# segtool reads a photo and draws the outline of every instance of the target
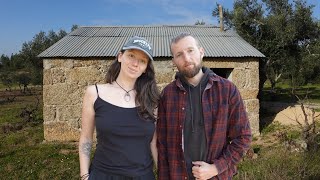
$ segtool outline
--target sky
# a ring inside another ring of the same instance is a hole
[[[1,13],[0,18],[0,55],[4,54],[9,56],[13,53],[18,53],[21,49],[23,43],[31,41],[35,35],[42,31],[47,32],[51,30],[57,32],[62,29],[69,33],[71,29],[72,25],[85,26],[98,26],[121,25],[194,25],[196,21],[203,21],[207,24],[218,25],[217,19],[211,15],[214,8],[216,8],[216,3],[220,4],[226,9],[232,10],[234,0],[0,0]],[[320,19],[320,4],[319,0],[307,0],[308,4],[315,5],[313,17]]]

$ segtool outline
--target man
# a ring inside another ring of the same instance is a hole
[[[233,83],[217,75],[210,70],[202,66],[202,61],[204,54],[204,50],[200,45],[197,39],[189,33],[183,33],[172,39],[171,45],[172,60],[178,70],[175,81],[166,86],[162,93],[158,109],[157,133],[158,163],[158,179],[163,180],[198,179],[196,180],[215,179],[231,179],[236,172],[236,165],[241,159],[248,149],[251,141],[251,131],[245,108],[239,92]]]

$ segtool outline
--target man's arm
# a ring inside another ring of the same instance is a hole
[[[229,112],[228,123],[229,123],[227,131],[227,137],[230,142],[227,142],[228,144],[225,150],[222,155],[217,159],[213,161],[217,168],[219,173],[223,172],[234,165],[240,162],[241,159],[245,154],[249,148],[252,139],[251,130],[249,122],[244,104],[240,94],[236,87],[232,84],[229,103]]]
[[[167,128],[166,123],[167,125],[166,118],[166,114],[163,96],[162,96],[159,102],[158,111],[158,117],[159,117],[157,121],[157,131],[156,129],[157,135],[157,139],[158,159],[158,180],[167,180],[169,177],[169,167],[167,153]]]

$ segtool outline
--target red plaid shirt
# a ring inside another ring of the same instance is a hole
[[[210,72],[208,82],[202,96],[202,104],[208,150],[207,151],[207,163],[215,164],[219,173],[213,179],[231,179],[236,172],[236,165],[241,159],[249,147],[251,140],[251,131],[245,108],[239,92],[233,83]],[[185,160],[182,148],[182,131],[186,114],[185,109],[188,103],[187,92],[182,85],[180,79],[176,79],[163,90],[158,109],[157,134],[158,162],[158,180],[177,180],[188,179]]]

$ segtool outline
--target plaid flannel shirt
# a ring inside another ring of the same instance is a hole
[[[236,165],[241,159],[248,149],[251,141],[251,131],[245,108],[239,92],[234,84],[227,80],[218,76],[212,72],[209,75],[209,79],[205,89],[202,95],[202,104],[208,150],[207,151],[207,163],[215,164],[218,170],[218,175],[211,179],[231,179],[236,172]],[[167,85],[162,92],[158,108],[157,135],[158,161],[158,180],[177,180],[188,179],[182,146],[182,132],[186,116],[185,109],[187,107],[188,99],[187,91],[184,88],[179,78]]]

